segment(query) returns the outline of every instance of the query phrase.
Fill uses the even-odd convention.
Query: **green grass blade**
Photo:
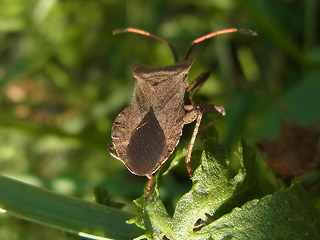
[[[37,187],[2,176],[0,176],[0,207],[10,213],[20,218],[55,228],[64,231],[84,235],[88,235],[97,236],[97,238],[130,239],[140,235],[142,231],[133,225],[127,225],[125,221],[133,217],[131,214],[115,209],[94,203],[85,201],[78,199],[60,195],[50,191],[41,189]]]

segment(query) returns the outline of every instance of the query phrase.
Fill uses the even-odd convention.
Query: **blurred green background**
[[[65,194],[93,201],[93,188],[98,185],[106,187],[116,200],[129,204],[134,199],[141,196],[146,179],[132,175],[121,162],[110,157],[107,151],[112,123],[115,117],[130,102],[134,80],[130,69],[133,64],[168,65],[174,63],[171,53],[165,44],[146,37],[130,33],[112,36],[113,29],[130,26],[147,30],[173,43],[182,57],[190,41],[210,32],[232,27],[253,29],[259,33],[257,37],[238,34],[229,34],[198,44],[190,56],[196,60],[188,78],[193,79],[204,71],[211,71],[212,75],[199,92],[199,102],[213,103],[225,106],[228,115],[217,122],[220,142],[231,150],[242,136],[252,145],[262,138],[274,138],[278,132],[280,120],[291,121],[303,125],[316,124],[320,118],[319,95],[320,91],[319,4],[317,0],[209,0],[188,1],[95,0],[86,1],[68,0],[0,0],[0,174],[8,176]],[[4,215],[0,215],[0,236],[1,240],[30,239],[68,239],[62,232]],[[191,136],[192,126],[187,126],[178,149],[186,145]],[[183,192],[187,186],[180,184],[174,191]],[[182,169],[184,180],[189,186],[186,170]]]

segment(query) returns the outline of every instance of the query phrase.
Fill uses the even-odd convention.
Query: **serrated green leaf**
[[[304,195],[303,190],[298,186],[294,186],[263,198],[260,200],[251,200],[239,208],[232,204],[240,194],[246,193],[252,184],[254,175],[253,162],[255,155],[251,148],[246,145],[244,141],[239,144],[237,157],[240,163],[239,169],[236,175],[232,176],[229,169],[229,159],[223,147],[219,143],[209,141],[205,143],[205,151],[203,151],[201,158],[201,163],[194,173],[192,189],[182,197],[178,202],[173,216],[169,216],[163,203],[160,198],[158,187],[159,173],[155,179],[155,187],[150,190],[149,194],[145,197],[140,199],[143,203],[140,219],[143,223],[143,227],[146,231],[145,235],[140,236],[148,239],[161,239],[165,236],[170,239],[271,239],[266,237],[270,232],[275,235],[277,240],[286,235],[281,233],[280,234],[282,221],[286,221],[285,225],[287,234],[291,231],[292,236],[305,237],[311,234],[307,227],[312,223],[306,219],[312,219],[307,210],[302,199]],[[224,213],[221,209],[226,210],[225,206],[231,207],[229,212]],[[294,230],[300,225],[304,227],[300,230]],[[303,225],[301,221],[306,221]],[[250,228],[259,228],[254,230]]]
[[[269,195],[259,200],[253,200],[248,202],[240,208],[236,208],[230,213],[204,227],[196,233],[204,239],[213,235],[215,239],[237,239],[241,240],[252,239],[258,239],[262,240],[267,239],[281,239],[285,240],[306,239],[318,239],[314,234],[313,226],[316,219],[312,215],[308,206],[310,203],[303,189],[300,184],[295,184],[286,189],[280,190],[273,195]]]

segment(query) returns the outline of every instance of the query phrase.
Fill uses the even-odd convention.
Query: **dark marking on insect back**
[[[159,160],[162,154],[165,144],[165,136],[163,130],[160,125],[156,117],[152,108],[150,108],[146,115],[143,118],[136,128],[132,133],[127,149],[126,155],[127,155],[127,164],[132,171],[139,175],[143,175],[148,174],[156,169],[159,164]]]

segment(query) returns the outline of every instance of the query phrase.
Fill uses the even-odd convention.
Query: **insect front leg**
[[[197,93],[199,89],[205,82],[209,77],[210,76],[210,72],[205,72],[200,75],[194,80],[189,84],[187,84],[187,87],[186,92],[190,93],[189,94],[189,98],[191,103],[194,104],[193,96]]]

